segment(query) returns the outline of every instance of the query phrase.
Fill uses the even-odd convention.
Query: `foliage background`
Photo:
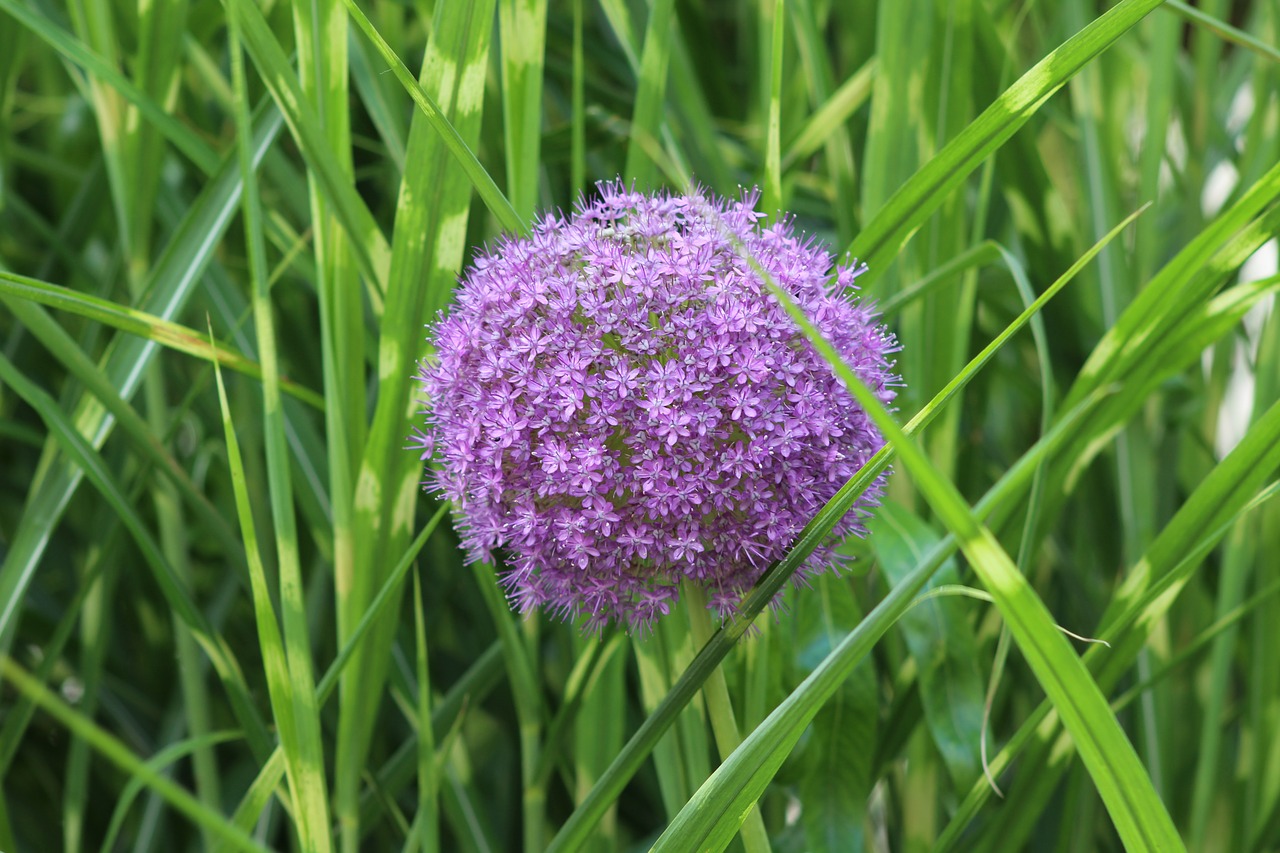
[[[0,0],[0,842],[0,850],[400,849],[1097,850],[1119,849],[1270,850],[1280,845],[1279,515],[1269,499],[1280,460],[1280,321],[1273,310],[1280,215],[1280,12],[1273,3],[957,0],[904,0],[335,2]],[[419,493],[420,461],[402,448],[416,413],[409,381],[433,317],[474,248],[618,174],[645,187],[762,185],[766,211],[791,210],[805,230],[872,263],[864,285],[902,341],[899,462],[873,537],[844,546],[859,558],[851,575],[787,593],[785,611],[713,630],[694,609],[673,614],[652,637],[583,637],[571,626],[510,615],[486,566],[465,566],[440,506]],[[844,490],[767,580],[775,588],[850,492]],[[1076,657],[1052,624],[1110,642]],[[729,701],[744,745],[720,728]]]

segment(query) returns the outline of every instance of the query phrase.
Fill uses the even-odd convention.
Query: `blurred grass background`
[[[1271,498],[1280,461],[1280,323],[1274,310],[1280,200],[1280,9],[1268,2],[905,0],[335,2],[0,0],[0,850],[642,850],[1059,850],[1165,849],[1173,830],[1191,851],[1280,849],[1280,516]],[[422,325],[443,307],[473,248],[619,175],[645,188],[761,186],[765,211],[790,210],[805,230],[872,263],[862,283],[902,342],[897,413],[924,454],[902,458],[870,540],[845,543],[855,570],[786,595],[786,611],[706,637],[678,611],[650,638],[581,636],[574,626],[511,616],[487,566],[464,565],[443,508],[419,491],[421,461],[404,447],[417,413],[410,377],[426,349]],[[723,766],[700,693],[719,659],[744,743]],[[1078,643],[1069,659],[1053,624],[1111,645]],[[952,486],[994,535],[986,552]],[[1062,291],[1033,315],[1018,316],[1057,281]]]

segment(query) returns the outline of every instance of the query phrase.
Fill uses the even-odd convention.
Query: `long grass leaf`
[[[1040,107],[1086,63],[1117,40],[1163,0],[1122,0],[1032,67],[894,193],[848,248],[849,253],[867,263],[871,270],[863,287],[869,288],[911,236],[988,155],[1010,138]]]
[[[199,826],[225,840],[233,849],[261,853],[271,853],[268,849],[234,826],[163,775],[159,770],[132,754],[124,744],[58,699],[7,656],[0,656],[0,673],[24,694],[32,699],[43,709],[131,777],[139,779]]]

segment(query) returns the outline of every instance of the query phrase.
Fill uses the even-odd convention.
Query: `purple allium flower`
[[[746,251],[791,294],[880,400],[892,401],[894,339],[850,293],[864,266],[838,266],[831,286],[832,256],[783,221],[761,228],[753,191],[734,203],[696,192],[689,196],[647,195],[608,182],[572,216],[547,215],[526,239],[504,239],[478,258],[461,283],[455,308],[430,329],[437,356],[423,363],[418,379],[427,399],[427,433],[414,440],[415,451],[434,447],[439,466],[427,482],[456,504],[460,534],[472,560],[490,560],[493,549],[505,548],[509,567],[502,580],[521,611],[542,605],[565,619],[586,614],[593,629],[616,620],[641,630],[669,609],[684,578],[701,584],[723,618],[732,615],[743,595],[770,563],[783,555],[808,520],[884,442],[870,421],[741,255]],[[877,482],[811,556],[796,580],[840,565],[833,545],[850,534],[865,535],[863,520],[880,499]]]

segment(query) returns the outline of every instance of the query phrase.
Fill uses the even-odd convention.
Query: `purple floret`
[[[831,286],[832,256],[784,221],[762,228],[754,191],[733,202],[698,193],[687,196],[645,195],[615,182],[598,185],[598,197],[570,216],[547,215],[526,239],[505,239],[476,259],[457,292],[457,305],[430,329],[436,357],[423,362],[418,379],[428,402],[426,430],[414,440],[414,450],[434,453],[438,463],[427,484],[455,503],[460,535],[471,559],[488,561],[503,548],[509,565],[501,580],[521,612],[540,606],[565,619],[586,615],[592,630],[617,621],[640,631],[670,609],[685,578],[701,585],[722,617],[732,617],[743,595],[769,564],[783,556],[805,524],[884,443],[872,423],[740,254],[749,252],[799,304],[859,376],[886,404],[894,398],[893,337],[851,293],[865,266],[838,266]],[[840,566],[834,545],[849,535],[865,535],[864,519],[881,498],[879,482],[864,494],[797,574],[797,580]]]

